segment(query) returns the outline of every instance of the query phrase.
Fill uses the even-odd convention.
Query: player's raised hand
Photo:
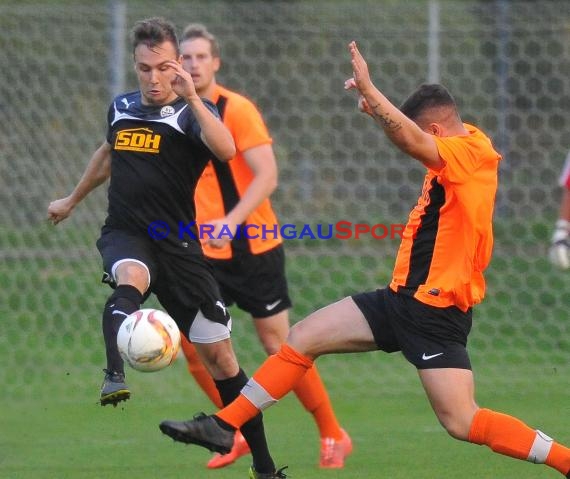
[[[371,81],[367,64],[357,47],[356,42],[352,41],[348,46],[351,57],[351,62],[353,73],[353,77],[349,79],[345,82],[345,89],[356,89],[363,94],[369,89],[373,87],[372,81]]]
[[[361,89],[363,85],[372,86],[372,83],[370,79],[366,62],[356,47],[356,42],[352,41],[349,45],[349,50],[351,54],[351,60],[353,71],[353,77],[346,80],[344,87],[347,90],[355,89],[359,91],[358,107],[360,111],[372,115],[371,109],[367,101],[364,97]],[[363,83],[363,76],[365,80]]]
[[[193,80],[190,74],[183,69],[181,64],[173,60],[165,62],[165,65],[175,70],[176,74],[171,84],[174,92],[179,96],[187,100],[195,98],[198,98],[195,88]]]

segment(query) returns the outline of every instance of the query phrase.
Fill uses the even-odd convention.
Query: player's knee
[[[291,327],[291,328],[288,334],[287,339],[287,343],[291,345],[293,348],[297,349],[299,346],[300,341],[301,341],[303,336],[302,329],[299,325],[300,324],[296,324]]]
[[[281,338],[278,334],[262,334],[259,338],[262,345],[267,355],[271,355],[276,354],[279,350],[282,344],[285,340],[285,338]]]
[[[301,354],[308,355],[315,358],[319,355],[316,351],[315,343],[318,342],[309,329],[304,326],[302,321],[292,326],[287,337],[287,343],[294,349]]]
[[[440,415],[438,418],[441,424],[448,434],[453,438],[458,440],[467,441],[469,434],[469,424],[461,419],[452,415]]]
[[[131,261],[126,261],[118,266],[115,273],[116,279],[118,284],[128,284],[136,287],[141,293],[145,293],[150,283],[150,277],[148,268],[142,263]]]

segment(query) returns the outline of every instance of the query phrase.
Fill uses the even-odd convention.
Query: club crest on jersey
[[[154,133],[151,129],[145,128],[137,128],[119,131],[116,137],[114,146],[115,150],[125,150],[152,153],[158,153],[161,139],[161,135]]]
[[[174,107],[173,107],[169,105],[162,107],[162,109],[160,110],[160,114],[162,118],[170,116],[174,114],[176,112],[175,111]]]

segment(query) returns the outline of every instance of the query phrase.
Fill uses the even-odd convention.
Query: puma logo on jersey
[[[161,135],[155,134],[152,130],[145,128],[137,128],[135,129],[131,129],[119,131],[115,140],[114,150],[125,150],[152,153],[158,153],[161,139]]]
[[[223,312],[224,316],[226,316],[228,315],[227,310],[223,302],[218,300],[219,301],[216,301],[215,305],[220,308]]]
[[[136,103],[133,101],[134,102],[129,102],[126,98],[122,98],[122,102],[125,106],[128,109],[130,105]]]

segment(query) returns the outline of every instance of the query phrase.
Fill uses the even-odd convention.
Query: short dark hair
[[[401,106],[400,109],[407,117],[413,120],[417,120],[425,111],[433,108],[444,107],[448,107],[457,108],[455,100],[448,90],[443,86],[439,84],[422,84],[409,96]]]
[[[177,55],[179,54],[179,46],[175,28],[173,24],[160,16],[137,21],[131,31],[131,44],[134,52],[138,45],[143,44],[151,49],[164,42],[170,42],[174,45]]]
[[[210,42],[212,56],[216,58],[220,58],[220,46],[218,41],[216,37],[211,33],[208,30],[204,25],[198,23],[194,23],[188,25],[184,30],[181,38],[181,42],[188,40],[192,40],[197,38],[201,38],[206,40]]]

